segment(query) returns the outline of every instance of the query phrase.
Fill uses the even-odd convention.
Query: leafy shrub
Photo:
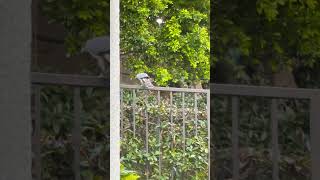
[[[121,164],[120,167],[120,176],[121,180],[136,180],[140,178],[140,176],[134,171],[127,170],[123,164]]]
[[[74,178],[73,169],[73,156],[74,152],[72,144],[73,112],[73,92],[71,87],[55,86],[46,86],[42,88],[41,97],[41,155],[42,179],[47,180],[66,180]],[[109,122],[108,93],[105,89],[93,88],[81,88],[81,99],[83,103],[80,105],[82,110],[80,115],[81,125],[80,165],[81,178],[85,180],[100,180],[109,177]]]
[[[240,179],[251,180],[259,179],[264,180],[268,180],[272,177],[271,140],[270,99],[266,98],[250,98],[246,97],[240,99],[239,129],[240,167]],[[311,178],[310,167],[311,167],[310,150],[310,130],[308,110],[309,106],[307,101],[298,100],[278,99],[278,114],[279,130],[278,128],[279,140],[280,158],[279,165],[280,169],[279,171],[280,179],[308,180]],[[211,159],[212,163],[211,169],[213,178],[219,180],[232,178],[232,157],[231,146],[232,148],[231,131],[232,124],[231,117],[231,105],[230,98],[222,96],[214,96],[213,105],[214,109],[211,122],[211,133],[212,141],[211,145],[212,153]]]
[[[208,174],[208,135],[207,116],[205,96],[203,94],[199,94],[197,99],[198,105],[197,121],[195,121],[194,96],[192,93],[185,93],[185,142],[183,139],[183,120],[182,95],[179,93],[173,93],[173,103],[171,108],[168,93],[161,93],[160,103],[157,100],[157,93],[148,91],[140,90],[136,92],[135,106],[133,103],[133,96],[132,92],[128,90],[124,90],[123,94],[122,113],[122,130],[121,149],[122,159],[128,168],[134,169],[140,173],[143,179],[147,176],[151,179],[168,179],[172,178],[179,179],[206,179]],[[148,129],[146,129],[146,120],[148,120]],[[148,152],[145,148],[148,141]],[[133,121],[133,115],[135,118],[135,124]]]

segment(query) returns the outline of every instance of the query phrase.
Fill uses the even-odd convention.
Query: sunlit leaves
[[[150,92],[143,90],[136,91],[135,122],[135,134],[133,128],[132,109],[133,111],[133,97],[132,92],[124,89],[123,96],[123,109],[121,149],[122,161],[128,168],[136,171],[144,180],[146,175],[146,164],[149,163],[150,167],[149,179],[161,179],[166,180],[174,176],[175,179],[182,179],[182,174],[185,174],[184,178],[192,180],[201,179],[207,179],[208,171],[208,133],[206,103],[206,98],[205,94],[197,94],[198,109],[197,124],[194,118],[195,116],[194,105],[194,93],[185,93],[185,108],[184,110],[186,119],[185,130],[187,141],[183,142],[182,99],[181,93],[173,93],[173,103],[171,107],[167,92],[161,92],[161,96],[160,103],[158,103],[156,91]],[[146,134],[146,120],[145,111],[148,111],[148,137]],[[160,155],[162,159],[161,170],[161,176],[159,169],[159,159]],[[146,149],[146,139],[148,142],[148,152]],[[195,128],[197,128],[198,136],[195,135]],[[170,110],[171,108],[172,123],[170,119]],[[159,142],[159,131],[161,136],[161,142]],[[185,142],[185,153],[183,146]],[[157,122],[160,117],[160,124]]]
[[[171,84],[185,85],[196,82],[207,82],[209,78],[209,49],[208,18],[209,11],[208,7],[209,1],[199,1],[197,5],[193,2],[174,1],[162,0],[155,0],[151,1],[121,1],[121,49],[123,53],[127,55],[122,61],[125,65],[132,73],[132,77],[137,73],[142,72],[146,72],[155,78],[157,85],[165,86]],[[159,26],[156,22],[156,18],[162,18],[165,22]]]
[[[123,164],[120,164],[120,179],[123,180],[136,180],[140,178],[140,176],[134,171],[127,170]]]

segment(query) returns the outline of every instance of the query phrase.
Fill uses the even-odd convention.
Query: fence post
[[[81,105],[80,88],[76,86],[74,90],[73,107],[74,108],[73,113],[74,114],[73,121],[72,139],[74,158],[73,163],[73,167],[74,179],[76,180],[80,180],[81,178],[80,174],[81,169],[80,164],[80,157],[81,137],[81,121],[80,117],[81,109]]]
[[[232,168],[233,176],[233,180],[238,180],[240,179],[239,170],[239,130],[239,97],[235,96],[233,96],[232,99],[232,152],[233,170]]]
[[[272,140],[271,144],[272,152],[272,180],[279,180],[279,158],[280,152],[279,152],[278,133],[278,129],[279,131],[278,124],[278,108],[277,99],[272,99],[271,102],[271,132]]]
[[[144,109],[145,115],[145,150],[147,155],[149,156],[149,125],[148,108],[148,98],[149,97],[145,96],[145,105]],[[149,161],[150,160],[146,159],[146,173],[145,171],[146,176],[146,180],[149,180],[150,166]]]
[[[311,150],[312,168],[311,166],[312,174],[312,180],[319,180],[320,178],[320,173],[319,169],[320,165],[320,144],[318,141],[320,140],[318,139],[320,136],[320,109],[319,111],[320,103],[320,95],[319,93],[311,98],[310,107],[310,125],[311,145]]]
[[[123,89],[120,89],[120,138],[123,138],[124,136],[124,114],[123,116],[124,112],[123,101],[123,96],[124,94]]]
[[[161,133],[161,122],[160,115],[158,115],[157,122],[158,120],[157,124],[158,122],[158,134],[159,152],[160,152],[159,157],[159,176],[161,176],[162,164],[162,155],[161,140],[162,140]],[[157,95],[158,109],[160,113],[161,105],[161,96],[160,91],[157,91]]]
[[[211,152],[210,154],[211,150],[211,143],[210,145],[211,137],[211,130],[210,125],[211,121],[210,116],[211,115],[210,108],[211,108],[210,101],[210,89],[207,93],[206,98],[207,98],[206,102],[207,100],[207,118],[208,134],[208,179],[210,180],[211,178]]]
[[[135,115],[136,111],[135,113],[136,109],[136,91],[134,88],[132,91],[133,98],[132,103],[132,112],[133,128],[133,135],[134,139],[136,135],[136,120]]]
[[[34,102],[34,114],[35,112],[34,121],[34,127],[33,131],[34,133],[32,139],[33,137],[32,143],[33,141],[34,165],[34,172],[31,173],[33,173],[35,177],[34,179],[37,180],[41,180],[41,135],[41,91],[42,87],[39,85],[35,85],[34,88],[34,95],[35,93]]]
[[[195,124],[196,128],[195,131],[195,135],[198,136],[198,110],[197,97],[197,93],[194,93],[194,108],[195,120]],[[207,99],[207,105],[209,101]]]
[[[0,130],[0,140],[1,144],[0,151],[0,180],[31,180],[31,105],[31,93],[30,76],[31,54],[31,0],[2,0],[0,3],[0,18],[1,24],[0,33],[1,37],[0,46],[0,81],[1,85],[0,92],[0,115],[1,119]]]

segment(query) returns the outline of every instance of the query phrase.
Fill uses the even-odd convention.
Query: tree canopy
[[[317,64],[320,56],[320,22],[318,21],[320,14],[319,9],[320,5],[317,0],[255,0],[241,0],[236,1],[232,0],[217,0],[212,2],[212,16],[211,20],[212,40],[212,64],[213,68],[217,61],[227,61],[232,63],[240,69],[239,74],[241,74],[241,69],[250,69],[255,72],[251,74],[258,74],[262,77],[266,78],[271,73],[282,71],[291,71],[300,67],[312,68]],[[248,75],[247,71],[241,75]],[[212,77],[216,76],[213,72]]]
[[[78,52],[85,41],[89,39],[94,37],[106,35],[109,31],[109,25],[110,21],[109,14],[109,0],[67,0],[42,0],[40,5],[42,13],[49,18],[49,23],[56,23],[61,24],[65,27],[67,35],[66,34],[65,43],[69,53],[72,55]]]
[[[126,1],[121,1],[121,48],[123,55],[122,61],[129,70],[134,74],[144,72],[149,73],[155,77],[155,82],[159,85],[177,84],[182,85],[192,84],[202,82],[207,82],[210,77],[209,50],[210,50],[209,31],[209,16],[210,0],[204,0],[189,1],[181,0],[175,1],[169,0],[130,0]],[[163,19],[164,24],[160,25],[155,21],[159,18]]]
[[[211,21],[211,65],[213,69],[218,61],[224,61],[234,65],[237,78],[253,84],[268,84],[264,79],[269,79],[270,74],[282,71],[296,72],[297,68],[309,72],[314,72],[314,68],[319,66],[320,42],[319,2],[315,0],[236,0],[217,0],[211,2],[211,10],[212,14]],[[178,84],[182,85],[209,81],[209,37],[208,33],[209,25],[209,14],[210,4],[209,0],[179,1],[165,0],[130,0],[121,2],[121,47],[123,63],[132,73],[132,77],[137,73],[146,72],[154,76],[158,85]],[[66,44],[71,54],[75,54],[86,39],[108,33],[109,18],[106,12],[109,7],[109,0],[95,0],[91,1],[79,0],[68,1],[56,0],[44,0],[42,8],[51,21],[55,21],[64,25],[68,31],[66,39]],[[156,18],[162,18],[165,22],[160,27],[156,22]],[[216,74],[212,73],[210,78],[214,80]],[[310,76],[305,74],[302,79]],[[258,77],[264,80],[254,80]]]
[[[146,72],[155,78],[155,82],[159,85],[189,85],[199,83],[208,82],[210,75],[209,49],[210,45],[209,36],[209,22],[210,0],[180,0],[176,1],[168,0],[129,0],[121,2],[121,50],[123,55],[122,62],[131,73],[132,78],[136,73]],[[45,0],[42,8],[46,15],[53,21],[63,24],[68,31],[66,42],[70,54],[74,54],[78,52],[83,42],[87,39],[92,37],[106,34],[109,30],[107,27],[109,23],[109,18],[106,14],[106,10],[109,6],[109,1],[105,0],[95,0],[91,1],[79,0],[68,1],[58,0]],[[156,21],[157,18],[161,18],[165,21],[160,27]]]

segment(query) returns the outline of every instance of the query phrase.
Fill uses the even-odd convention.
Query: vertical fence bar
[[[211,178],[210,166],[211,167],[210,161],[211,155],[210,150],[211,150],[210,146],[211,148],[210,143],[211,139],[210,135],[211,137],[210,128],[210,112],[211,114],[210,109],[210,89],[207,93],[206,98],[207,96],[207,121],[208,131],[207,129],[208,133],[208,179],[210,180]]]
[[[145,132],[145,136],[146,134],[145,141],[145,146],[146,154],[149,154],[149,145],[148,141],[149,133],[149,126],[148,111],[147,112],[148,104],[148,98],[146,94],[145,99],[145,127],[146,125]],[[147,180],[149,179],[150,167],[149,162],[150,161],[146,160],[146,178]],[[145,91],[145,94],[149,92]]]
[[[34,147],[34,155],[35,153],[34,162],[34,167],[36,178],[34,179],[39,180],[41,180],[41,133],[40,135],[41,129],[41,86],[39,85],[35,85],[34,91],[35,95],[35,102],[34,106],[35,110],[35,116],[34,123],[35,121],[34,128],[34,135],[33,139]]]
[[[278,123],[277,114],[278,110],[277,105],[277,101],[276,99],[272,99],[271,102],[271,125],[272,143],[272,179],[275,180],[279,180],[279,152],[278,135]]]
[[[232,99],[232,151],[233,169],[233,180],[239,180],[239,140],[239,97],[235,96],[233,96]]]
[[[123,116],[124,118],[123,111],[123,90],[121,87],[120,92],[120,138],[122,138],[124,134],[124,123]]]
[[[132,107],[132,111],[133,125],[133,136],[135,139],[136,131],[136,120],[135,116],[136,106],[136,91],[134,88],[132,92],[133,96],[133,100],[132,100],[133,102]]]
[[[186,153],[186,131],[185,127],[186,129],[185,114],[185,92],[182,92],[182,110],[183,126],[183,147],[184,157]],[[182,173],[182,178],[183,180],[185,175],[183,171]],[[185,163],[185,158],[183,162]]]
[[[173,132],[173,114],[172,110],[173,106],[173,93],[174,92],[170,91],[170,113],[169,111],[170,117],[170,123],[171,133],[172,139],[171,148],[173,148],[174,139]]]
[[[74,110],[74,114],[73,125],[74,123],[72,134],[74,155],[73,166],[74,176],[75,180],[79,180],[81,179],[80,174],[80,153],[81,135],[81,124],[80,117],[81,105],[80,92],[80,88],[79,87],[75,87],[74,90],[74,96],[73,100],[74,104],[73,103]]]
[[[320,178],[320,173],[319,169],[320,165],[320,154],[319,156],[320,148],[319,138],[320,136],[320,109],[319,111],[320,103],[320,95],[317,95],[311,98],[310,107],[310,122],[311,146],[311,150],[312,168],[311,166],[312,174],[312,180],[319,180]]]
[[[185,154],[186,146],[186,137],[185,122],[186,124],[185,119],[185,94],[186,93],[182,92],[182,116],[183,120],[182,118],[183,122],[183,150]]]
[[[162,140],[161,135],[161,122],[160,115],[159,113],[157,120],[158,120],[157,124],[158,122],[158,130],[159,146],[159,150],[160,154],[159,155],[159,174],[161,177],[162,161],[162,155],[161,140]],[[160,91],[157,91],[157,96],[158,108],[160,114],[161,112],[160,113],[161,106],[161,98],[160,100],[161,96]]]
[[[175,138],[173,132],[173,114],[172,110],[173,106],[173,93],[174,92],[170,91],[170,108],[169,112],[170,118],[170,130],[172,138],[171,143],[171,150],[173,149],[175,141]],[[174,178],[174,167],[171,167],[171,175],[170,179],[173,180]]]
[[[194,107],[195,119],[195,123],[196,127],[195,132],[196,136],[198,136],[198,112],[197,97],[197,93],[194,93]]]

